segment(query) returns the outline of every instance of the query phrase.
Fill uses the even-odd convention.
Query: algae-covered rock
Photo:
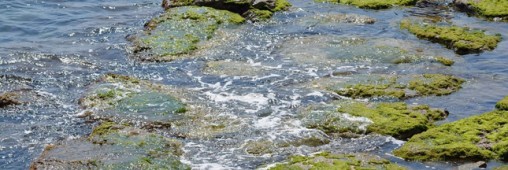
[[[451,66],[456,62],[451,59],[440,56],[439,56],[435,58],[436,61],[444,65],[445,66]]]
[[[501,110],[508,111],[508,96],[506,97],[501,100],[497,102],[495,107],[499,110]]]
[[[8,93],[0,93],[0,108],[6,107],[10,105],[17,105],[21,103],[21,102],[16,99],[16,94],[11,92],[12,93],[6,92]]]
[[[505,165],[501,166],[493,168],[493,170],[508,170],[508,165]]]
[[[390,64],[418,63],[428,61],[433,63],[434,59],[429,57],[440,53],[416,41],[411,41],[388,38],[345,37],[329,35],[313,35],[311,36],[301,37],[289,39],[283,42],[279,47],[281,55],[285,56],[302,65],[311,65],[319,67],[332,67],[346,64],[361,65],[373,65],[381,63]],[[337,19],[339,18],[325,16],[320,17],[320,19],[313,19],[307,20],[307,18],[302,19],[303,24],[307,26],[334,25],[341,25],[336,23],[326,21]],[[421,50],[426,48],[430,50]]]
[[[243,17],[235,13],[224,10],[219,10],[207,7],[201,7],[189,6],[187,7],[177,7],[167,11],[160,16],[149,21],[146,25],[146,29],[145,33],[134,37],[132,40],[134,44],[134,54],[142,60],[153,61],[171,61],[176,59],[183,58],[201,47],[202,42],[206,41],[213,37],[215,32],[220,28],[225,28],[245,22]]]
[[[372,132],[380,134],[392,136],[398,139],[404,140],[414,135],[425,131],[431,127],[433,127],[433,122],[444,119],[448,116],[448,113],[439,109],[432,109],[426,105],[408,105],[404,103],[382,103],[370,104],[353,102],[351,103],[347,103],[340,105],[338,112],[347,113],[353,116],[364,117],[372,121],[373,123],[367,126],[367,133]]]
[[[314,147],[318,147],[330,143],[330,140],[327,135],[321,132],[313,130],[304,130],[296,133],[294,131],[290,132],[281,132],[274,135],[263,137],[259,139],[253,140],[248,140],[243,147],[246,153],[257,156],[261,156],[267,154],[277,153],[277,151],[281,151],[289,147],[299,147],[303,146]]]
[[[283,11],[288,9],[292,5],[286,0],[216,0],[212,1],[206,0],[163,0],[163,8],[169,9],[174,7],[185,6],[204,6],[222,10],[227,10],[241,15],[249,19],[254,20],[263,20],[268,19],[272,16],[273,12]]]
[[[206,105],[195,102],[196,95],[188,91],[174,87],[155,84],[148,81],[120,75],[113,74],[109,74],[104,76],[95,84],[89,87],[89,91],[80,99],[79,103],[85,110],[83,114],[94,119],[110,120],[116,122],[130,122],[148,128],[162,128],[167,129],[170,134],[184,138],[212,138],[219,134],[235,132],[241,129],[245,125],[242,121],[231,118],[223,114],[218,110],[210,108]]]
[[[508,160],[508,138],[506,137],[508,133],[508,112],[504,111],[493,111],[483,114],[474,116],[453,122],[444,124],[426,131],[420,134],[414,136],[400,148],[394,151],[394,154],[403,158],[410,160],[432,161],[443,160],[471,160],[469,161],[495,159]]]
[[[400,27],[407,30],[411,33],[422,39],[426,39],[430,41],[439,43],[444,45],[448,48],[453,49],[456,53],[461,54],[476,53],[481,52],[487,50],[492,50],[496,48],[498,43],[502,40],[501,35],[487,35],[484,31],[480,30],[473,30],[465,27],[451,26],[441,26],[430,24],[425,25],[413,22],[406,20],[401,21]]]
[[[408,88],[417,92],[418,94],[426,96],[427,95],[435,95],[437,96],[448,95],[461,89],[462,85],[465,81],[463,79],[455,77],[450,75],[436,74],[425,74],[420,77],[416,77],[409,82]]]
[[[164,126],[169,127],[171,121],[182,118],[182,114],[187,110],[186,106],[181,100],[184,93],[177,89],[158,85],[145,81],[130,77],[112,74],[109,74],[102,77],[98,84],[93,85],[88,93],[84,97],[80,99],[79,104],[85,109],[94,112],[93,116],[102,119],[128,120],[135,121],[142,121],[151,125]]]
[[[338,84],[334,86],[330,86],[329,89],[340,95],[355,98],[369,98],[386,97],[398,99],[403,99],[412,97],[437,95],[436,96],[448,95],[461,89],[462,85],[465,81],[465,80],[454,76],[441,74],[424,74],[422,75],[418,75],[393,77],[383,77],[371,79],[367,79],[367,81],[360,83],[356,83],[350,84],[346,83]],[[403,81],[404,79],[408,79],[408,81]]]
[[[454,0],[453,3],[459,10],[466,12],[470,14],[486,17],[490,19],[493,19],[498,18],[503,20],[507,20],[508,18],[508,1],[500,0]]]
[[[190,167],[180,162],[179,156],[183,154],[181,142],[174,139],[167,138],[160,135],[124,125],[117,124],[110,122],[105,122],[94,129],[94,131],[89,137],[62,142],[61,144],[47,146],[41,156],[32,163],[30,169],[190,169]]]
[[[299,111],[299,116],[302,122],[302,125],[308,128],[320,130],[329,135],[333,137],[358,137],[363,134],[367,131],[367,126],[373,123],[371,120],[365,118],[352,116],[351,115],[338,112],[338,108],[337,104],[332,104],[330,105],[312,105],[305,108]]]
[[[273,170],[278,170],[301,169],[319,169],[326,170],[339,169],[344,170],[367,169],[390,170],[402,170],[407,169],[380,157],[372,155],[360,153],[358,154],[335,154],[328,152],[324,152],[309,156],[292,156],[285,162],[276,164],[268,169]]]
[[[394,6],[407,6],[416,4],[417,0],[315,0],[318,2],[327,2],[338,3],[356,6],[360,8],[375,9],[383,9],[390,8]]]

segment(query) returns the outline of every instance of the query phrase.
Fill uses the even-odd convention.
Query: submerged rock
[[[367,79],[367,83],[349,84],[340,84],[329,87],[329,90],[335,91],[337,94],[348,97],[355,98],[365,98],[384,97],[400,99],[422,96],[430,96],[435,95],[437,96],[448,95],[461,89],[462,85],[465,81],[463,79],[449,75],[439,74],[425,74],[421,75],[415,75],[401,78],[397,77],[389,77],[373,79]],[[402,80],[410,78],[408,80]]]
[[[269,69],[261,66],[256,66],[252,64],[246,62],[234,61],[210,61],[208,62],[207,62],[205,67],[203,71],[204,72],[208,74],[220,75],[235,76],[259,76],[266,73],[269,73]]]
[[[175,7],[184,6],[204,6],[222,10],[227,10],[241,15],[249,19],[254,20],[262,20],[269,19],[273,14],[273,12],[283,11],[288,9],[291,5],[287,0],[217,0],[213,1],[203,0],[163,0],[162,6],[167,9]]]
[[[138,35],[131,39],[134,45],[134,53],[139,59],[149,61],[171,61],[177,59],[184,58],[203,46],[203,42],[211,39],[219,28],[226,28],[245,22],[244,18],[238,14],[223,10],[219,10],[207,7],[201,7],[189,6],[187,7],[177,7],[167,11],[160,16],[149,21],[146,25],[146,30],[143,34]]]
[[[0,108],[6,107],[12,105],[17,105],[22,103],[15,98],[17,98],[15,93],[9,92],[5,93],[1,93],[0,96]]]
[[[417,42],[388,38],[376,38],[350,37],[344,37],[324,35],[316,35],[291,39],[284,42],[279,46],[280,52],[283,56],[287,57],[302,65],[327,66],[334,66],[347,64],[362,65],[362,64],[371,65],[380,63],[395,64],[399,64],[425,62],[425,61],[434,62],[434,57],[438,52]]]
[[[268,169],[273,170],[300,169],[352,169],[367,169],[390,170],[402,170],[407,169],[385,159],[372,155],[360,153],[356,154],[335,154],[328,152],[323,152],[310,156],[291,156],[287,161],[283,163],[278,163]]]
[[[508,1],[498,0],[454,0],[452,4],[462,11],[473,15],[482,16],[490,19],[499,20],[508,20]]]
[[[445,45],[448,48],[453,49],[456,53],[461,54],[477,53],[488,50],[492,50],[496,48],[498,44],[502,39],[500,34],[494,35],[489,35],[485,34],[483,30],[473,30],[465,27],[451,26],[439,26],[430,24],[426,25],[421,24],[412,22],[406,19],[406,20],[401,21],[400,28],[405,29],[420,38]]]
[[[456,62],[451,59],[440,56],[439,56],[435,58],[436,61],[444,65],[445,66],[451,66]]]
[[[450,160],[465,161],[471,161],[495,159],[508,160],[508,138],[505,137],[508,133],[508,112],[504,111],[494,111],[474,116],[453,122],[444,124],[426,131],[420,134],[414,136],[400,148],[394,151],[394,154],[405,159],[411,160],[430,161],[446,161]]]
[[[260,156],[267,154],[277,153],[279,151],[283,151],[285,148],[292,147],[308,146],[309,147],[317,147],[331,143],[329,138],[323,133],[318,131],[312,130],[303,130],[298,132],[289,132],[277,134],[276,136],[269,136],[254,140],[248,140],[243,147],[246,153],[253,155]]]
[[[338,3],[356,6],[360,8],[375,9],[383,9],[390,8],[396,6],[407,6],[416,4],[417,0],[316,0],[314,1],[321,2],[327,2]]]
[[[368,16],[355,14],[347,14],[337,13],[335,14],[328,14],[314,15],[310,17],[306,17],[302,18],[300,22],[305,25],[307,26],[322,25],[335,25],[338,23],[348,23],[360,25],[369,24],[374,24],[376,21],[376,19]]]
[[[180,162],[179,156],[183,154],[181,142],[152,133],[125,125],[116,124],[111,122],[105,122],[95,128],[89,138],[82,138],[63,142],[59,144],[47,146],[41,156],[31,164],[30,169],[190,169],[190,167]]]
[[[343,102],[337,104],[336,109],[327,111],[319,110],[315,110],[304,112],[302,121],[305,126],[309,128],[321,130],[326,133],[333,136],[349,137],[353,137],[363,133],[375,133],[392,136],[398,139],[404,140],[416,134],[423,132],[433,126],[433,122],[447,118],[448,112],[438,109],[432,109],[426,105],[408,105],[404,103],[374,103],[370,104],[357,102]]]
[[[224,133],[236,132],[244,126],[243,122],[239,120],[233,119],[217,110],[208,107],[208,106],[194,102],[194,94],[184,90],[173,87],[155,84],[147,81],[125,76],[113,74],[109,74],[102,77],[97,84],[92,85],[87,93],[79,101],[80,106],[84,108],[83,117],[90,117],[94,119],[110,120],[116,122],[130,122],[148,128],[162,128],[167,130],[172,135],[185,138],[211,138]]]

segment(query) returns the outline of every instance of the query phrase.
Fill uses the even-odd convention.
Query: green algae
[[[452,60],[451,59],[440,56],[436,57],[435,56],[435,60],[440,63],[444,65],[445,66],[451,66],[456,62]]]
[[[452,26],[439,26],[430,24],[426,25],[415,23],[406,19],[401,21],[400,28],[405,29],[420,38],[425,39],[445,45],[448,48],[453,49],[456,53],[461,54],[476,53],[481,52],[487,50],[492,50],[496,48],[498,43],[502,40],[501,35],[489,35],[485,34],[483,30],[472,30],[468,28],[464,27]]]
[[[508,170],[508,165],[505,165],[501,166],[493,168],[493,170]]]
[[[287,162],[277,164],[273,167],[269,168],[271,170],[278,170],[301,169],[314,169],[325,170],[348,169],[367,169],[390,170],[400,170],[407,169],[382,158],[376,156],[365,154],[335,154],[328,152],[323,152],[310,156],[300,156],[298,155],[290,157]]]
[[[145,60],[159,60],[170,61],[176,59],[185,54],[189,54],[198,49],[199,49],[199,43],[210,39],[219,28],[227,27],[229,25],[237,25],[246,21],[241,15],[224,10],[218,10],[206,7],[185,6],[187,7],[177,7],[167,11],[159,17],[153,19],[146,24],[147,32],[143,35],[138,37],[134,40],[135,48],[134,52],[141,55],[142,54],[150,56]]]
[[[180,162],[179,157],[183,154],[182,145],[180,141],[162,136],[158,134],[126,125],[118,124],[110,122],[103,122],[101,125],[97,126],[89,137],[85,139],[81,138],[63,142],[57,145],[51,145],[47,147],[39,158],[32,163],[31,168],[36,169],[105,169],[109,170],[132,169],[190,169],[190,167]]]
[[[273,152],[274,152],[275,148],[274,149],[274,144],[272,141],[265,139],[260,139],[262,140],[251,141],[247,142],[245,146],[245,151],[246,153],[259,156],[260,155],[269,154]]]
[[[337,94],[355,99],[360,98],[376,98],[383,97],[399,99],[404,99],[412,97],[425,96],[433,96],[431,95],[439,96],[448,95],[461,89],[465,80],[454,76],[441,74],[425,74],[421,75],[406,76],[392,77],[383,77],[375,79],[370,79],[362,83],[340,85],[330,86],[328,89],[337,93]],[[400,80],[408,77],[411,79],[407,82]],[[414,91],[415,94],[408,95],[410,91]]]
[[[508,135],[508,112],[504,111],[493,111],[486,113],[470,117],[453,122],[444,124],[414,136],[400,148],[394,151],[394,155],[410,160],[430,161],[449,160],[486,160],[493,159],[508,160],[508,138],[505,137]]]
[[[378,103],[373,106],[370,106],[364,103],[353,102],[341,105],[337,111],[350,114],[354,116],[365,117],[373,121],[373,123],[367,126],[367,133],[371,132],[395,137],[395,138],[404,140],[414,135],[425,131],[433,126],[433,122],[446,118],[447,114],[445,111],[437,109],[432,109],[426,105],[422,105],[408,106],[407,104],[399,102],[395,103]]]
[[[506,97],[496,103],[495,107],[499,110],[501,110],[508,111],[508,96],[506,96]]]
[[[405,97],[405,93],[404,88],[406,87],[397,84],[394,82],[389,82],[391,83],[383,84],[362,84],[348,85],[343,89],[334,91],[337,93],[337,94],[350,97],[354,99],[359,98],[385,97],[393,97],[399,99],[401,99]]]
[[[463,79],[455,77],[450,75],[436,74],[425,74],[421,77],[412,79],[409,83],[408,88],[417,92],[421,95],[435,95],[437,96],[448,95],[461,89],[462,85],[465,81]]]
[[[507,1],[499,0],[464,0],[459,3],[459,4],[465,6],[467,6],[468,10],[472,10],[476,15],[483,16],[488,18],[501,17],[508,17],[508,3]],[[460,3],[464,3],[465,4],[460,4]]]
[[[270,11],[275,12],[281,11],[285,11],[289,9],[289,7],[291,7],[292,6],[290,2],[286,0],[275,0],[275,5],[273,9],[270,9]]]
[[[408,6],[413,5],[418,1],[416,0],[315,0],[318,2],[327,2],[338,3],[356,6],[360,8],[373,9],[385,9],[390,8],[394,6]]]

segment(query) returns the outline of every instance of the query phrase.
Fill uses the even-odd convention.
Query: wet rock
[[[17,105],[22,103],[15,98],[17,98],[15,93],[9,92],[5,93],[0,94],[0,108],[6,107],[12,105]]]
[[[89,114],[91,119],[109,120],[116,122],[129,122],[147,128],[155,128],[164,129],[174,136],[185,138],[196,138],[205,139],[212,138],[221,134],[235,132],[241,129],[245,125],[242,121],[231,118],[220,111],[211,108],[206,105],[194,102],[196,96],[188,91],[174,87],[155,84],[150,82],[126,76],[113,74],[109,74],[102,77],[96,84],[92,85],[87,93],[79,101],[80,106],[84,109],[82,118]]]
[[[267,154],[279,153],[285,150],[290,147],[300,147],[304,146],[311,147],[317,147],[328,144],[330,143],[330,139],[323,133],[315,130],[294,130],[292,131],[287,131],[278,133],[257,139],[253,140],[248,140],[243,147],[246,153],[253,155],[260,156]]]
[[[504,160],[508,160],[508,138],[505,137],[508,133],[508,129],[506,125],[508,122],[508,112],[504,111],[493,111],[445,124],[430,129],[425,132],[414,136],[400,148],[394,151],[394,154],[408,160],[433,161],[443,160],[472,161],[496,159]]]
[[[184,6],[204,6],[222,10],[227,10],[241,15],[249,19],[257,21],[269,19],[273,14],[273,12],[283,11],[288,9],[291,5],[288,1],[284,0],[229,0],[217,0],[213,1],[201,0],[163,0],[163,7],[167,9],[175,7]]]
[[[408,6],[413,5],[418,1],[416,0],[316,0],[314,1],[321,2],[327,2],[338,3],[356,6],[360,8],[375,9],[383,9],[390,8],[396,6]]]
[[[368,169],[391,170],[402,170],[406,168],[400,166],[385,159],[372,155],[360,153],[356,154],[335,154],[328,152],[324,152],[309,156],[292,156],[285,162],[276,164],[268,169],[272,170],[295,169]]]
[[[508,2],[506,1],[494,0],[454,0],[452,4],[460,10],[469,14],[486,17],[487,18],[497,20],[508,20]]]
[[[404,140],[416,134],[423,132],[432,127],[434,122],[446,118],[449,114],[443,110],[437,109],[432,109],[426,105],[408,105],[404,103],[374,103],[370,104],[357,102],[341,102],[336,105],[335,110],[323,111],[323,109],[314,110],[307,112],[303,112],[303,117],[302,122],[306,127],[320,130],[332,136],[349,137],[355,137],[365,133],[375,133],[392,136],[398,139]]]
[[[483,161],[477,161],[479,162],[472,163],[468,163],[458,166],[457,170],[471,170],[479,168],[485,168],[487,167],[487,163]]]
[[[30,169],[190,169],[190,167],[180,162],[179,156],[183,154],[181,142],[152,133],[125,125],[116,124],[111,122],[105,122],[95,128],[91,135],[87,138],[76,139],[68,141],[64,141],[58,144],[47,146],[41,156],[32,163]]]
[[[203,71],[208,74],[220,75],[235,76],[253,76],[262,75],[268,73],[269,73],[269,69],[261,66],[256,66],[252,64],[246,62],[234,61],[210,61],[208,62],[207,62],[205,67]]]
[[[215,9],[207,7],[200,7],[191,6],[187,7],[182,7],[172,8],[160,16],[149,21],[146,25],[146,31],[129,39],[134,43],[133,53],[138,59],[145,61],[170,61],[188,57],[198,49],[208,47],[203,44],[214,36],[217,30],[221,29],[232,28],[236,25],[240,24],[244,22],[244,18],[237,14],[228,11]]]
[[[461,54],[477,53],[488,50],[492,50],[496,48],[498,43],[501,41],[501,35],[490,35],[486,34],[481,30],[473,30],[465,27],[451,26],[439,26],[431,24],[426,25],[413,22],[406,20],[402,20],[400,26],[401,29],[405,29],[420,38],[445,45],[448,48],[453,49],[456,53]]]
[[[340,95],[353,98],[372,98],[385,97],[398,99],[402,99],[421,96],[430,96],[435,95],[437,96],[448,95],[461,89],[462,85],[465,81],[463,79],[449,75],[439,74],[425,74],[421,75],[417,75],[396,77],[392,76],[373,79],[367,79],[366,83],[348,84],[337,84],[328,88]]]
[[[506,97],[501,100],[497,102],[495,107],[499,110],[508,111],[508,96]]]

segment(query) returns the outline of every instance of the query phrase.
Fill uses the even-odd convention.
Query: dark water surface
[[[310,153],[322,149],[348,151],[365,151],[374,153],[415,169],[450,169],[458,165],[453,163],[423,163],[407,162],[389,155],[399,141],[387,137],[371,135],[358,139],[342,139],[320,148],[301,147],[273,157],[256,157],[247,155],[238,148],[230,147],[249,139],[287,134],[298,134],[306,129],[286,119],[295,113],[295,108],[309,104],[330,101],[330,95],[312,95],[315,91],[299,87],[295,82],[308,82],[315,78],[324,77],[337,70],[352,70],[356,72],[391,74],[436,73],[453,74],[468,80],[461,91],[448,96],[410,99],[408,103],[428,104],[434,107],[445,108],[452,114],[444,122],[453,121],[492,110],[496,102],[508,94],[508,24],[488,21],[449,11],[443,12],[454,24],[484,29],[491,33],[501,33],[504,39],[495,50],[482,53],[459,56],[440,45],[421,40],[399,29],[397,24],[402,18],[417,14],[418,8],[398,8],[380,11],[359,9],[349,6],[316,3],[304,0],[292,0],[293,8],[288,12],[276,14],[271,22],[244,25],[238,39],[218,49],[212,55],[201,58],[180,60],[169,63],[140,63],[129,56],[129,43],[125,37],[141,31],[146,21],[162,12],[159,0],[1,0],[0,5],[0,92],[27,89],[31,91],[36,102],[0,110],[0,169],[27,169],[31,161],[41,153],[45,144],[76,138],[89,134],[93,125],[75,116],[80,110],[77,103],[89,84],[105,73],[118,73],[169,85],[176,85],[201,92],[215,102],[230,110],[240,119],[251,126],[247,133],[230,138],[207,141],[186,141],[185,154],[182,160],[197,169],[252,169],[264,164],[282,160],[290,153]],[[293,38],[317,35],[344,37],[386,38],[388,42],[393,39],[413,41],[431,50],[454,59],[457,63],[451,67],[439,67],[434,64],[424,63],[413,65],[395,65],[387,63],[346,63],[329,66],[299,64],[288,60],[284,55],[283,43]],[[274,68],[270,73],[251,77],[235,77],[207,75],[202,72],[204,61],[222,59],[245,61]],[[329,13],[353,13],[376,18],[377,22],[372,25],[338,24],[329,25],[316,23],[304,18]],[[268,116],[258,116],[264,112],[269,112]],[[490,162],[489,167],[500,163]]]

